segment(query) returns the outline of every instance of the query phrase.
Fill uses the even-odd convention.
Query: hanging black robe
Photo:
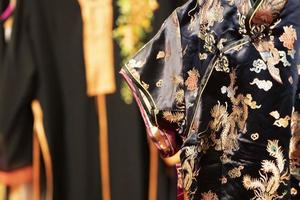
[[[31,103],[34,98],[40,101],[44,114],[44,124],[53,164],[54,186],[54,199],[101,199],[99,167],[98,124],[95,99],[87,97],[82,41],[82,25],[80,9],[78,2],[71,0],[22,0],[17,2],[14,19],[14,25],[11,39],[6,45],[2,44],[1,49],[2,54],[0,70],[0,170],[9,172],[32,165],[32,127],[33,119],[31,109]]]

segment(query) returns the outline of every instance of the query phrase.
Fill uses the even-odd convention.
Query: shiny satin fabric
[[[300,107],[299,84],[299,42],[300,24],[297,20],[300,16],[300,2],[296,0],[258,0],[254,2],[249,0],[192,0],[175,10],[162,26],[157,35],[131,59],[121,71],[133,91],[141,111],[151,125],[158,129],[148,129],[149,134],[164,156],[172,156],[177,150],[181,150],[182,186],[185,191],[186,199],[222,199],[226,200],[255,199],[259,200],[272,199],[299,199],[299,153],[299,132],[298,128]],[[158,131],[160,137],[155,137]]]

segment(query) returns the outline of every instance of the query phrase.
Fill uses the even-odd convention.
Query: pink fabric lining
[[[156,133],[152,133],[151,130],[151,123],[147,115],[139,98],[138,98],[136,89],[133,85],[132,81],[130,79],[127,75],[126,72],[125,73],[123,69],[120,72],[120,73],[124,78],[128,84],[131,89],[135,99],[137,103],[142,116],[146,127],[147,132],[150,137],[156,146],[160,151],[161,153],[164,153],[159,144],[155,141],[156,139],[154,135]],[[174,153],[175,155],[175,150],[171,144],[174,144],[170,141],[173,141],[172,136],[171,138],[166,134],[163,131],[159,130],[159,134],[161,135],[164,140],[164,141],[171,149],[172,155],[165,155],[163,154],[163,156],[172,156]]]
[[[179,163],[180,164],[176,164],[177,177],[177,200],[184,200],[185,196],[184,198],[184,189],[182,187],[183,182],[182,178],[181,169],[181,164]],[[181,186],[178,184],[179,180],[181,182]]]
[[[146,127],[147,132],[151,139],[153,139],[154,137],[150,127],[151,125],[151,123],[147,115],[139,98],[138,98],[136,89],[133,84],[131,80],[127,75],[125,71],[122,69],[120,72],[120,73],[128,84],[131,89],[135,99],[137,103],[142,116]],[[184,200],[184,191],[182,187],[177,186],[177,200]],[[167,144],[172,144],[176,142],[169,142],[171,141],[169,140],[174,141],[175,139],[172,140],[172,136],[168,136],[170,135],[164,133],[163,131],[159,130],[160,134],[167,140]],[[181,170],[181,164],[177,164],[176,166],[177,174],[177,182],[180,181],[182,182],[182,178],[180,170]],[[155,141],[155,139],[153,141],[159,150],[161,150],[160,146]],[[172,148],[172,152],[173,154],[175,153],[174,148]],[[170,156],[172,155],[167,155]]]
[[[14,10],[13,6],[11,5],[13,4],[9,4],[2,14],[0,16],[0,20],[4,21],[5,20],[11,16]]]

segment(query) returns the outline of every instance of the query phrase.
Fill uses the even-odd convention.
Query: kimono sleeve
[[[121,73],[132,91],[141,113],[147,128],[147,133],[160,151],[163,156],[172,156],[177,152],[181,144],[181,141],[179,136],[185,119],[185,115],[184,82],[182,76],[182,53],[180,29],[178,17],[175,10],[164,23],[156,35],[122,68]]]

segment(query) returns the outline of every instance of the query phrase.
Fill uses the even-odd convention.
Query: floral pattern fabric
[[[175,10],[165,22],[155,37],[136,54],[121,71],[134,93],[142,114],[155,129],[148,128],[148,132],[154,142],[164,156],[171,156],[179,150],[181,154],[180,182],[185,192],[185,198],[189,200],[230,200],[251,199],[255,200],[300,199],[300,86],[299,82],[300,66],[300,44],[299,40],[300,26],[296,19],[300,16],[300,2],[296,0],[190,0],[183,6]]]

